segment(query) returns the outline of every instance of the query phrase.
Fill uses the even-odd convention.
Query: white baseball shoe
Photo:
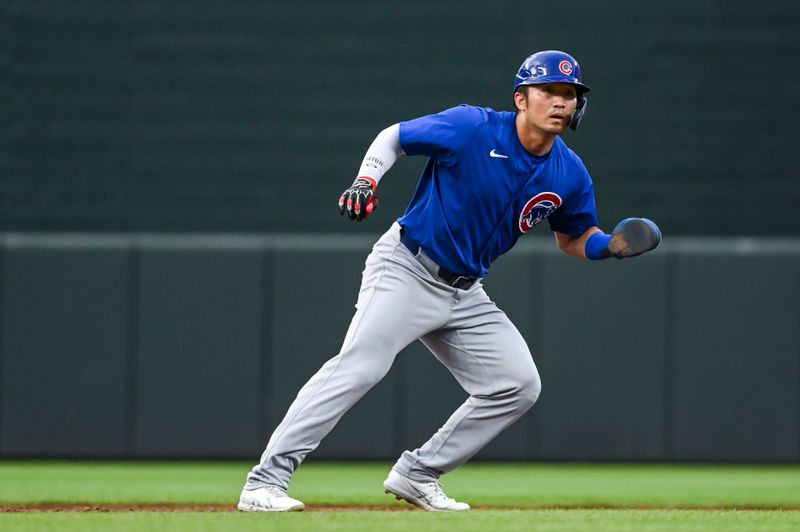
[[[432,511],[463,511],[471,509],[468,504],[456,501],[446,495],[438,481],[418,482],[407,478],[392,470],[389,474],[383,485],[387,494],[391,493],[399,500],[404,500],[425,510]]]
[[[253,490],[244,489],[240,496],[240,500],[237,507],[240,511],[249,512],[267,512],[290,511],[301,511],[305,508],[304,503],[288,496],[286,492],[277,486],[270,485]]]

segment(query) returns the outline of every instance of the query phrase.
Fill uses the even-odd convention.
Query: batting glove
[[[662,235],[660,230],[654,222],[645,218],[626,218],[617,224],[611,235],[611,239],[608,245],[608,250],[612,256],[619,259],[637,256],[654,249],[658,246],[662,239]]]
[[[365,220],[377,207],[379,203],[379,198],[375,196],[376,182],[368,177],[361,176],[356,178],[352,185],[346,190],[343,193],[339,199],[338,206],[341,215],[347,214],[350,219],[360,221]]]

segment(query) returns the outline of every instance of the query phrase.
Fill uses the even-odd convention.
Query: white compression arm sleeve
[[[365,176],[374,180],[377,187],[377,184],[385,173],[390,169],[400,156],[405,154],[400,144],[399,133],[399,124],[394,124],[379,133],[368,149],[358,171],[357,177]]]

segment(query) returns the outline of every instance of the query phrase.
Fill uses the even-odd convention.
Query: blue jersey
[[[547,217],[551,230],[577,237],[598,223],[592,181],[580,158],[558,136],[547,156],[535,156],[525,150],[517,136],[514,112],[497,112],[492,109],[461,105],[439,113],[400,123],[400,143],[407,155],[424,155],[429,157],[413,197],[399,223],[433,260],[452,272],[473,277],[484,277],[494,259],[513,247],[521,235]]]

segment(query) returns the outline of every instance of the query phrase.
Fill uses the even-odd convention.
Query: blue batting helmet
[[[522,85],[533,85],[551,83],[567,83],[575,86],[578,94],[578,105],[570,120],[570,126],[573,130],[577,128],[586,110],[588,101],[584,94],[592,89],[582,83],[580,66],[574,58],[565,52],[554,50],[536,52],[527,58],[520,67],[515,77],[514,92]]]

